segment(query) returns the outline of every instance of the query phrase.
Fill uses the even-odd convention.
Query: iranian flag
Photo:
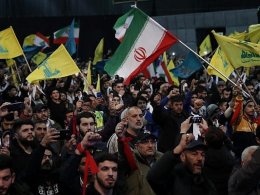
[[[117,75],[124,78],[126,84],[129,84],[130,80],[139,73],[144,71],[154,60],[166,50],[172,46],[177,40],[173,35],[151,18],[137,8],[133,8],[123,16],[119,18],[114,26],[114,28],[120,29],[120,25],[126,26],[123,28],[122,26],[123,31],[119,36],[122,41],[112,57],[105,65],[105,70],[110,76]],[[131,21],[129,24],[129,19]]]
[[[65,44],[69,36],[70,26],[71,25],[67,26],[55,32],[54,31],[53,37],[54,35],[53,39],[53,43],[56,44]],[[79,40],[79,24],[77,23],[75,23],[74,28],[74,36],[76,44],[78,44]]]

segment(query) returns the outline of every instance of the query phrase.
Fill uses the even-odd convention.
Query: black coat
[[[228,193],[228,180],[230,176],[230,174],[235,164],[235,159],[232,155],[230,151],[227,149],[225,145],[224,145],[220,148],[216,149],[212,148],[208,148],[206,151],[206,155],[204,168],[204,172],[207,176],[214,184],[216,188],[219,195],[227,195]]]
[[[153,112],[153,118],[155,122],[159,125],[160,125],[160,129],[158,141],[158,151],[163,152],[165,152],[172,149],[176,146],[176,142],[178,135],[179,137],[181,123],[188,118],[188,114],[184,113],[182,113],[178,114],[170,110],[166,110],[159,106],[155,108]]]
[[[216,195],[216,191],[214,186],[210,180],[203,174],[199,175],[195,175],[190,172],[182,163],[180,163],[178,155],[173,155],[172,151],[165,153],[155,164],[150,170],[147,175],[147,179],[155,193],[159,195]]]

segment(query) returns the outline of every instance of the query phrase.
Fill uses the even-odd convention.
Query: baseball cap
[[[218,115],[220,110],[216,104],[210,104],[207,108],[206,110],[209,118],[213,119]]]
[[[190,150],[201,149],[205,150],[206,148],[206,146],[202,141],[198,140],[193,140],[190,142],[189,143],[184,150]]]
[[[45,104],[39,103],[40,104],[36,104],[33,109],[33,112],[36,113],[42,110],[43,109],[47,109],[47,106]]]
[[[151,139],[156,140],[157,139],[156,136],[155,136],[152,134],[148,132],[140,132],[136,138],[137,143],[139,143],[146,140]]]

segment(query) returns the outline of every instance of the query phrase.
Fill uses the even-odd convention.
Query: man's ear
[[[186,158],[185,153],[183,151],[180,156],[181,161],[184,162],[185,162]]]

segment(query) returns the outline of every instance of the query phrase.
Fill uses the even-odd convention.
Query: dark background
[[[129,10],[132,3],[113,4],[113,0],[0,0],[0,31],[12,25],[21,44],[22,44],[24,37],[33,33],[40,32],[43,34],[52,38],[52,33],[57,30],[70,24],[74,17],[80,24],[80,44],[79,44],[77,56],[84,60],[90,57],[93,57],[95,48],[101,38],[105,37],[105,52],[109,49],[115,50],[118,45],[118,41],[114,37],[114,31],[112,28],[117,18]],[[174,15],[178,14],[215,11],[257,8],[260,4],[260,0],[248,0],[246,1],[230,0],[163,0],[148,0],[146,1],[138,2],[138,7],[151,16]],[[118,2],[119,0],[114,0]]]

